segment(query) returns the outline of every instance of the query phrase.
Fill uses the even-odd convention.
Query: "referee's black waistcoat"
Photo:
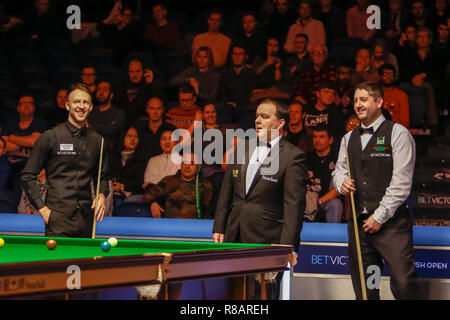
[[[386,119],[374,133],[364,149],[362,149],[361,140],[361,131],[357,127],[352,133],[349,140],[348,150],[349,164],[351,176],[355,181],[356,192],[355,193],[355,207],[357,216],[360,217],[365,207],[369,215],[373,213],[378,207],[392,178],[393,170],[392,148],[391,139],[394,123]],[[402,204],[397,211],[404,208],[405,204]]]
[[[46,205],[52,210],[63,213],[70,217],[78,208],[82,209],[83,214],[87,214],[92,211],[91,206],[93,201],[92,194],[92,187],[96,185],[99,165],[101,146],[101,136],[91,129],[85,127],[78,129],[69,122],[47,131],[43,134],[47,136],[47,146],[42,151],[47,150],[46,154],[41,154],[37,157],[45,157],[43,165],[46,170],[46,174],[48,185],[48,190],[46,200]],[[103,156],[100,188],[99,192],[107,196],[109,192],[106,157],[104,151]],[[34,161],[30,157],[30,161]]]

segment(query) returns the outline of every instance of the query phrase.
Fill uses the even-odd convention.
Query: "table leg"
[[[169,287],[168,283],[164,283],[164,300],[169,300]]]
[[[266,288],[265,273],[260,274],[261,283],[260,281],[261,287],[261,300],[267,300]]]
[[[242,278],[243,285],[242,292],[242,296],[243,294],[242,300],[247,300],[247,288],[248,290],[247,281],[247,277],[245,274]]]
[[[253,279],[255,279],[251,276],[247,276],[243,275],[244,276],[236,276],[227,278],[227,292],[226,296],[231,300],[243,300],[252,299],[252,294],[251,292],[252,288],[251,283],[247,283]]]

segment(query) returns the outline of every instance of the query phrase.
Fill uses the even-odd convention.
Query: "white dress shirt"
[[[263,163],[269,152],[281,139],[281,135],[271,140],[270,143],[271,147],[270,148],[266,145],[257,145],[254,150],[250,158],[246,173],[246,193],[248,193],[249,189],[258,170],[261,164]]]
[[[166,176],[175,175],[181,167],[180,162],[181,164],[181,157],[178,164],[173,162],[171,158],[172,154],[166,154],[164,153],[157,156],[150,158],[147,165],[144,175],[144,183],[149,183],[156,184],[160,181]],[[174,156],[178,156],[175,153]]]
[[[392,149],[393,169],[392,178],[380,203],[378,208],[373,212],[373,217],[378,223],[382,224],[392,217],[397,209],[406,199],[410,193],[412,184],[415,161],[415,143],[413,138],[409,131],[402,125],[395,123],[393,127],[391,138]],[[342,139],[337,163],[335,169],[332,173],[333,179],[333,185],[342,195],[341,188],[342,184],[348,177],[348,172],[346,160],[346,150],[352,131],[346,134]],[[365,132],[361,137],[361,142],[362,150],[365,148],[372,136],[371,133]],[[374,133],[386,118],[382,115],[380,115],[369,127],[373,127]],[[366,127],[361,123],[362,128]],[[367,211],[365,207],[363,212]]]

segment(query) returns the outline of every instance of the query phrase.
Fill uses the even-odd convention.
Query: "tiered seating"
[[[418,154],[415,171],[410,203],[414,218],[418,224],[426,224],[431,223],[434,219],[434,223],[449,219],[449,213],[450,205],[448,202],[448,196],[450,193],[450,138],[444,138],[436,141],[421,141],[417,138],[418,144],[418,150],[424,150],[423,154]]]
[[[66,88],[71,84],[81,81],[81,68],[85,66],[94,66],[99,79],[108,81],[114,86],[127,78],[128,61],[135,58],[143,62],[143,66],[152,70],[155,76],[155,80],[165,91],[167,98],[166,110],[178,105],[178,88],[168,87],[168,80],[192,64],[190,52],[190,45],[195,35],[206,31],[206,19],[209,12],[205,10],[189,17],[185,12],[169,10],[169,19],[178,23],[182,36],[182,51],[174,51],[154,50],[144,45],[136,47],[134,51],[128,53],[121,61],[117,62],[111,51],[103,47],[102,38],[89,38],[73,44],[67,39],[49,39],[43,43],[31,38],[18,38],[0,46],[0,125],[4,125],[15,112],[17,105],[17,95],[24,91],[30,92],[35,99],[38,114],[45,115],[55,107],[55,97],[58,89]],[[413,191],[409,202],[410,208],[416,219],[423,220],[442,216],[449,208],[448,204],[441,205],[438,197],[448,195],[450,190],[450,175],[449,154],[450,142],[446,140],[432,141],[416,136],[418,153]],[[427,97],[423,89],[400,85],[399,88],[407,93],[410,105],[410,122],[412,128],[422,128],[426,113]],[[365,45],[361,39],[337,38],[329,49],[328,57],[337,62],[352,61],[358,49]],[[239,128],[248,129],[249,124],[253,126],[255,115],[254,110],[241,111],[238,118],[233,120],[230,113],[218,103],[217,108],[217,122],[227,128]],[[114,209],[114,215],[129,216],[151,216],[148,206],[141,203],[125,203]],[[243,11],[235,11],[224,18],[222,32],[230,36],[238,32]],[[0,212],[7,212],[9,203],[0,197]],[[151,21],[150,12],[145,12],[142,21],[147,22]],[[230,123],[236,119],[238,123]]]
[[[104,65],[106,66],[102,66],[97,70],[99,81],[100,79],[102,80],[110,82],[113,86],[121,82],[126,76],[125,72],[124,72],[123,68],[112,66],[108,66]]]
[[[399,89],[403,91],[407,94],[408,98],[408,102],[410,107],[410,128],[419,128],[423,127],[425,121],[425,117],[427,110],[427,95],[425,89],[417,87],[411,87],[410,85],[400,84]]]
[[[360,39],[350,38],[339,38],[334,41],[333,45],[329,48],[328,57],[339,62],[348,61],[352,61],[356,55],[357,51],[364,46],[364,42]]]

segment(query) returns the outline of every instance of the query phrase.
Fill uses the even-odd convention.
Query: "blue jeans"
[[[343,212],[343,202],[338,198],[334,198],[329,200],[324,204],[324,207],[320,210],[322,210],[325,217],[325,222],[332,223],[340,223],[342,218]]]

